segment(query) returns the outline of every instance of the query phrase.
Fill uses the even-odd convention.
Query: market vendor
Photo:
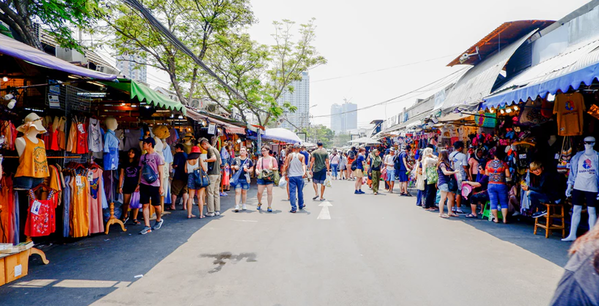
[[[474,189],[470,197],[471,209],[472,212],[465,217],[468,218],[478,218],[478,205],[482,205],[481,206],[480,214],[484,208],[484,204],[489,201],[489,196],[487,190],[488,186],[489,178],[486,174],[483,166],[486,162],[482,159],[478,166],[476,181],[465,181],[465,183],[475,188]]]
[[[540,203],[553,203],[559,199],[556,183],[559,181],[555,174],[548,171],[544,171],[544,168],[541,162],[535,161],[529,165],[530,180],[530,184],[523,184],[522,189],[526,191],[531,203],[530,209],[533,213],[532,217],[537,218],[543,216],[547,213]],[[537,208],[541,209],[537,212],[535,212]]]

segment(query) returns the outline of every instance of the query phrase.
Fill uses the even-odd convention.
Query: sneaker
[[[268,207],[267,210],[267,212],[272,212],[273,211],[271,207]]]
[[[214,217],[215,215],[215,213],[206,213],[205,216],[208,217]],[[220,216],[220,213],[219,214]]]
[[[544,211],[536,212],[532,214],[532,218],[537,218],[547,215],[547,211],[546,210]]]
[[[218,211],[216,212],[212,215],[219,216],[220,216],[220,212]]]
[[[294,209],[290,210],[290,213],[296,213],[296,210],[292,210]]]
[[[299,205],[299,209],[302,210],[305,206],[306,205]]]
[[[361,194],[365,194],[365,192],[361,190],[359,190],[360,195]]]
[[[240,209],[239,205],[237,204],[236,203],[234,210],[234,212],[238,212]]]
[[[354,194],[362,194],[357,190],[355,190]]]
[[[144,229],[138,233],[142,234],[140,235],[144,235],[152,232],[152,229],[149,227],[144,227]]]
[[[152,228],[152,230],[156,230],[160,229],[163,223],[164,223],[164,219],[159,220],[161,221],[156,221],[156,222]]]
[[[262,204],[259,203],[257,206],[257,210],[259,210],[260,212]]]
[[[247,209],[246,204],[242,204],[242,210],[246,211],[245,210]]]

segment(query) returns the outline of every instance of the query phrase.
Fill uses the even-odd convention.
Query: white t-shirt
[[[455,151],[450,154],[449,159],[451,160],[452,164],[452,168],[455,170],[459,170],[460,177],[458,177],[459,182],[467,179],[467,175],[466,172],[463,167],[468,165],[467,157],[464,153],[456,151]]]
[[[394,170],[394,165],[389,166],[389,165],[386,164],[394,164],[393,158],[397,155],[393,156],[390,154],[389,154],[385,156],[384,162],[386,166],[387,170]]]
[[[597,175],[596,177],[597,165],[593,161],[593,159],[586,156],[582,155],[578,162],[578,172],[575,180],[574,189],[587,192],[598,192],[597,187]]]

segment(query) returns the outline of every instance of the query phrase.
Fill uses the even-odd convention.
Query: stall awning
[[[205,120],[222,126],[226,129],[227,133],[245,135],[247,130],[243,127],[241,127],[222,121],[217,119],[200,113],[186,106],[186,116],[196,121]]]
[[[441,107],[444,111],[455,108],[465,106],[477,105],[482,102],[484,97],[488,96],[491,92],[500,74],[508,61],[519,47],[538,30],[534,30],[490,57],[472,68],[461,77],[453,88],[448,94]]]
[[[287,129],[283,128],[275,128],[269,129],[267,128],[261,136],[262,139],[267,140],[272,140],[285,142],[290,143],[301,143],[301,139],[297,135],[297,134]]]
[[[559,55],[547,60],[527,69],[504,85],[493,95],[486,97],[482,107],[485,109],[492,108],[515,103],[524,102],[530,99],[534,100],[539,96],[543,98],[549,93],[554,94],[559,90],[566,92],[572,87],[575,91],[583,83],[590,86],[594,79],[599,78],[599,39],[594,41],[572,46]]]
[[[7,36],[0,34],[0,53],[23,60],[29,63],[50,69],[59,70],[71,74],[101,80],[111,81],[117,79],[117,76],[103,73],[92,70],[74,65],[68,62],[48,54],[42,51],[20,42]]]
[[[137,99],[141,102],[144,102],[159,108],[179,111],[186,115],[186,108],[182,103],[172,100],[165,96],[140,83],[138,83],[132,80],[124,79],[119,79],[119,82],[101,82],[106,85],[128,93],[131,99]]]

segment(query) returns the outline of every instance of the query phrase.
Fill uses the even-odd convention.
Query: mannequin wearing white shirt
[[[584,138],[585,151],[577,153],[571,161],[571,169],[566,192],[566,197],[571,197],[573,192],[588,194],[594,194],[593,200],[597,199],[598,188],[597,175],[599,160],[599,153],[594,150],[595,138],[590,136]],[[576,234],[581,217],[582,207],[582,203],[574,202],[570,232],[568,236],[561,241],[573,241],[577,239]],[[589,228],[593,228],[596,222],[596,207],[587,204],[587,209],[589,217],[588,222]],[[587,197],[587,203],[591,197]],[[582,163],[583,166],[578,166]]]

